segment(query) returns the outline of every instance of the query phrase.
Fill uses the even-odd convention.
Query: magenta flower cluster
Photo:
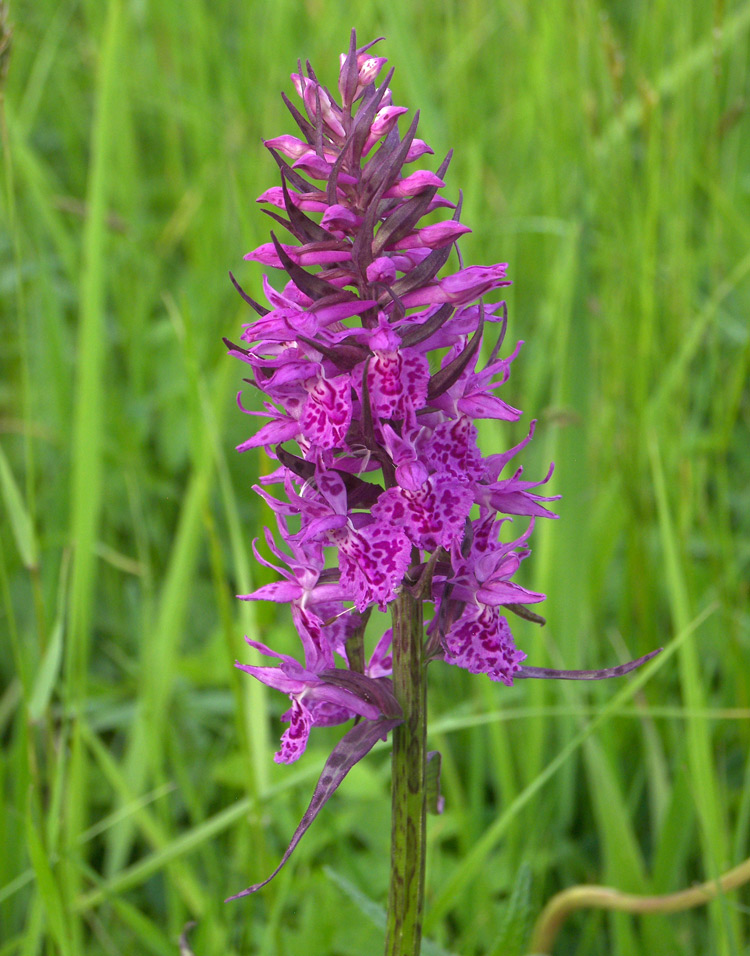
[[[541,482],[526,481],[509,463],[533,436],[534,422],[523,440],[506,452],[483,456],[477,445],[476,419],[515,422],[522,414],[495,394],[507,380],[518,349],[503,359],[499,353],[505,330],[505,302],[484,302],[508,284],[505,264],[471,266],[440,276],[459,238],[471,230],[459,222],[460,207],[440,195],[450,154],[434,173],[410,165],[433,150],[416,136],[418,114],[402,136],[397,123],[407,109],[392,104],[389,74],[376,85],[386,60],[352,41],[349,53],[341,56],[338,103],[309,67],[291,76],[303,109],[283,97],[300,132],[265,141],[281,172],[281,183],[258,199],[294,242],[276,237],[244,257],[286,273],[288,283],[278,292],[264,276],[267,309],[238,289],[259,315],[229,350],[250,367],[248,382],[264,396],[263,411],[242,410],[268,419],[238,450],[262,447],[278,466],[256,490],[275,512],[282,548],[266,529],[267,558],[253,544],[257,559],[282,578],[241,597],[288,603],[302,644],[302,661],[247,641],[279,666],[237,666],[292,698],[277,762],[292,762],[303,752],[312,726],[339,724],[356,716],[371,720],[397,712],[389,687],[391,631],[385,633],[367,662],[361,657],[362,637],[370,608],[386,609],[402,588],[418,589],[435,609],[425,631],[426,655],[512,685],[526,655],[516,647],[507,619],[507,610],[540,620],[524,608],[545,598],[513,582],[536,517],[554,517],[534,490]],[[527,530],[508,543],[501,538],[513,516],[529,516]],[[494,325],[497,340],[483,360],[484,346]],[[450,218],[433,222],[439,210],[448,210]]]
[[[526,666],[508,625],[507,611],[541,624],[545,621],[529,608],[545,598],[513,581],[537,517],[555,517],[534,489],[548,481],[529,482],[510,463],[533,437],[534,421],[524,439],[506,451],[483,456],[477,444],[477,419],[515,422],[522,414],[495,394],[507,380],[520,344],[508,357],[499,357],[506,328],[505,302],[492,300],[508,282],[505,264],[472,266],[440,275],[467,226],[460,223],[460,206],[440,195],[450,153],[435,172],[407,167],[432,150],[416,136],[418,113],[402,136],[397,121],[408,110],[391,104],[390,73],[376,85],[386,60],[371,53],[374,42],[358,48],[353,31],[348,52],[341,57],[338,103],[308,65],[291,76],[303,109],[282,96],[300,132],[265,141],[279,168],[282,182],[259,197],[268,215],[295,240],[282,243],[276,236],[244,257],[287,274],[282,292],[263,279],[269,307],[258,304],[231,278],[258,318],[243,328],[241,345],[226,341],[231,353],[249,366],[247,382],[264,396],[262,411],[240,408],[267,421],[238,450],[261,447],[278,466],[254,488],[275,512],[279,541],[265,528],[266,556],[252,543],[257,560],[278,573],[280,579],[240,597],[288,604],[301,642],[301,661],[249,638],[248,643],[278,664],[237,666],[292,699],[276,762],[293,762],[304,752],[311,728],[356,720],[329,755],[309,804],[279,864],[270,876],[230,898],[256,893],[277,874],[345,775],[377,742],[408,719],[393,691],[391,645],[395,639],[403,689],[405,652],[424,626],[419,663],[439,659],[509,685],[519,678],[599,679],[624,675],[659,652],[605,670],[569,671]],[[364,635],[372,607],[386,609],[398,600],[398,629],[385,631],[367,660]],[[529,519],[515,539],[509,528],[516,515]],[[418,608],[433,608],[405,622],[403,607]]]

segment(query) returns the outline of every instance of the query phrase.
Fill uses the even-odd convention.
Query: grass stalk
[[[91,136],[91,160],[87,188],[87,218],[84,226],[80,300],[80,318],[77,358],[77,383],[71,455],[72,467],[70,514],[70,538],[75,544],[72,572],[65,678],[65,698],[73,716],[65,838],[71,844],[86,826],[88,781],[87,762],[80,732],[88,679],[91,627],[97,563],[95,551],[100,519],[103,468],[102,445],[105,399],[103,376],[107,324],[105,320],[107,277],[106,264],[107,242],[105,221],[112,182],[111,176],[117,125],[117,88],[122,27],[122,8],[120,0],[110,0],[101,44]],[[76,867],[65,866],[65,891],[75,897],[81,884]],[[72,944],[77,952],[82,948],[83,927],[72,917]]]

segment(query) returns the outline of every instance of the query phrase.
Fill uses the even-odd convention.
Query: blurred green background
[[[561,520],[537,527],[524,582],[548,593],[545,629],[518,621],[515,634],[535,666],[604,667],[661,646],[668,648],[640,678],[592,685],[520,681],[512,690],[438,664],[431,669],[431,746],[443,752],[446,813],[430,820],[427,933],[439,952],[498,956],[525,952],[528,923],[554,891],[587,880],[641,893],[666,893],[716,876],[750,855],[750,618],[748,614],[750,434],[750,137],[747,119],[750,3],[653,0],[512,2],[375,0],[360,12],[344,1],[29,0],[14,3],[2,122],[0,469],[0,733],[0,954],[173,954],[187,920],[196,956],[359,956],[383,949],[377,906],[385,902],[388,871],[389,765],[384,747],[353,770],[277,880],[258,896],[225,905],[222,899],[268,874],[290,837],[339,729],[317,730],[304,760],[289,768],[272,763],[285,702],[233,669],[246,632],[290,652],[296,643],[287,610],[238,603],[232,596],[270,579],[249,550],[267,516],[250,488],[264,466],[256,454],[232,451],[255,427],[233,404],[243,371],[221,344],[252,317],[228,282],[228,269],[259,299],[262,270],[241,260],[270,229],[254,198],[278,179],[260,138],[295,131],[279,97],[300,56],[333,88],[352,25],[395,66],[394,103],[421,109],[420,135],[436,149],[431,168],[453,147],[447,193],[464,192],[465,263],[510,262],[509,342],[527,341],[502,396],[527,412],[516,428],[489,422],[480,435],[485,452],[504,450],[538,417],[537,436],[524,457],[526,477],[541,477],[553,458]],[[567,924],[556,950],[570,955],[747,953],[748,889],[686,914],[641,918],[579,913]]]

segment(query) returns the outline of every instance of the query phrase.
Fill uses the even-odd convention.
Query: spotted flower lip
[[[248,644],[267,656],[278,658],[282,664],[276,668],[250,665],[237,662],[236,666],[271,687],[289,695],[293,705],[284,717],[290,721],[290,727],[283,733],[280,750],[274,757],[277,763],[288,763],[299,758],[304,753],[311,727],[337,725],[356,717],[375,720],[382,714],[374,679],[361,675],[361,684],[351,684],[347,687],[331,679],[335,673],[332,650],[324,645],[316,647],[309,665],[305,668],[290,656],[279,654],[259,642],[247,639]],[[312,646],[307,629],[315,621],[319,627],[322,623],[307,611],[307,623],[296,621],[300,634],[308,633],[308,644]]]

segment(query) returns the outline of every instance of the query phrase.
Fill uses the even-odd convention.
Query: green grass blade
[[[38,544],[30,516],[14,478],[10,465],[4,451],[0,445],[0,488],[15,542],[23,563],[28,570],[38,566]]]

